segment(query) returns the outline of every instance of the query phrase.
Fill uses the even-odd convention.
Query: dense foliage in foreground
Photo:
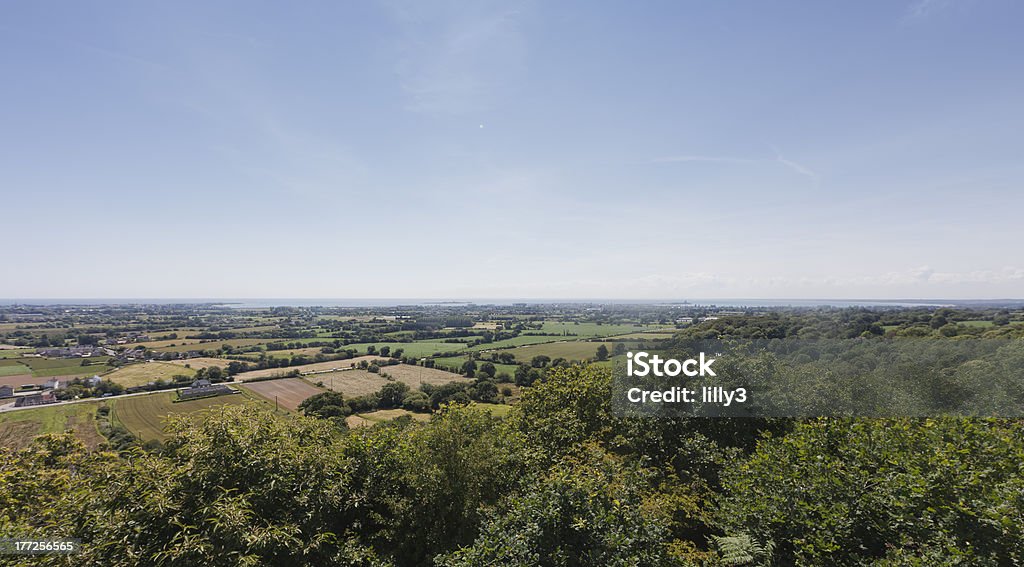
[[[0,454],[0,533],[6,535],[81,538],[85,553],[71,557],[48,556],[42,562],[71,565],[762,565],[1015,565],[1024,560],[1024,428],[1017,422],[950,420],[646,420],[617,418],[610,412],[610,372],[590,367],[559,368],[524,393],[522,401],[505,420],[495,419],[478,406],[447,405],[428,424],[404,421],[343,433],[322,419],[276,416],[247,408],[225,408],[198,427],[183,420],[160,452],[88,452],[70,436],[43,436],[31,449]]]

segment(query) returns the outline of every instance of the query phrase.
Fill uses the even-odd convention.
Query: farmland
[[[232,339],[228,340],[200,342],[186,344],[180,344],[181,341],[171,341],[178,342],[178,346],[170,346],[154,349],[160,352],[179,352],[220,350],[222,346],[241,347],[260,345],[263,341],[259,339]]]
[[[309,397],[325,391],[300,378],[284,378],[279,379],[248,383],[238,387],[252,392],[272,403],[278,404],[282,407],[293,411],[297,409],[300,403]]]
[[[69,431],[91,448],[96,448],[104,441],[97,429],[95,421],[95,413],[101,402],[91,402],[77,403],[15,411],[0,412],[0,447],[22,448],[28,445],[35,436],[50,433],[61,433]]]
[[[109,357],[54,359],[35,357],[0,359],[0,376],[31,374],[34,378],[44,378],[58,376],[66,377],[77,376],[89,376],[107,371],[111,368],[105,364],[109,359]]]
[[[35,349],[11,348],[7,348],[5,349],[0,349],[0,360],[4,359],[13,358],[17,358],[21,357],[26,354],[31,354]]]
[[[21,374],[19,375],[0,375],[0,386],[7,385],[17,388],[22,385],[35,384],[41,380],[34,377],[30,374]]]
[[[558,358],[564,358],[570,361],[583,361],[595,358],[597,348],[601,345],[605,345],[610,351],[614,347],[614,343],[573,341],[524,346],[507,351],[515,356],[517,360],[527,362],[536,356],[541,355],[547,356],[553,359]]]
[[[18,375],[31,374],[33,369],[19,362],[7,361],[11,364],[4,364],[0,365],[0,377],[5,376]]]
[[[416,413],[401,409],[391,409],[389,410],[379,410],[372,412],[351,415],[346,418],[346,424],[351,428],[368,427],[404,416],[409,416],[414,420],[423,422],[430,419],[430,414],[422,413]]]
[[[202,419],[209,411],[227,405],[237,405],[242,404],[261,405],[261,402],[243,394],[228,395],[177,402],[172,401],[178,396],[175,392],[158,392],[150,394],[126,397],[110,400],[114,420],[142,440],[164,440],[166,436],[167,417],[172,416],[187,416],[191,419]]]
[[[231,362],[231,360],[217,358],[197,357],[198,358],[181,359],[168,361],[168,363],[197,370],[205,368],[215,367],[226,368]]]
[[[387,347],[392,351],[399,349],[403,350],[403,356],[418,358],[433,356],[439,353],[456,352],[464,350],[469,346],[463,342],[423,341],[415,342],[391,342],[361,343],[346,345],[346,348],[353,348],[364,354],[367,352],[368,347],[374,347],[377,352],[382,348]]]
[[[316,375],[308,378],[312,383],[322,383],[324,388],[331,389],[342,393],[347,397],[360,396],[375,393],[390,380],[380,374],[358,369],[353,369]],[[381,368],[381,372],[396,380],[404,383],[414,390],[419,388],[422,383],[438,385],[454,382],[471,382],[471,380],[447,371],[408,365],[392,365]]]
[[[349,359],[280,368],[271,368],[260,370],[245,372],[237,375],[237,379],[244,381],[255,379],[282,376],[286,376],[293,372],[297,371],[302,374],[325,372],[334,370],[351,368],[358,365],[362,362],[370,363],[381,360],[381,357],[373,356],[363,356]]]
[[[127,387],[140,386],[158,380],[170,381],[175,375],[191,376],[195,374],[195,370],[180,365],[161,362],[148,362],[144,363],[127,365],[102,376],[104,378]]]

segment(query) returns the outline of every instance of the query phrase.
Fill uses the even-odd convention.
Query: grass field
[[[249,383],[239,387],[257,394],[271,403],[277,403],[282,407],[292,411],[296,410],[301,402],[312,396],[325,391],[300,378],[287,378],[281,379]]]
[[[0,349],[0,359],[19,358],[25,354],[29,354],[33,353],[36,349],[29,349],[17,348],[15,349]]]
[[[450,357],[434,359],[434,363],[437,368],[446,369],[452,372],[461,373],[462,365],[470,358],[467,356],[457,356],[455,357]],[[514,376],[518,364],[507,364],[493,363],[496,369],[496,374],[505,373]],[[478,366],[484,362],[477,360]]]
[[[217,366],[224,370],[230,364],[231,360],[217,358],[199,357],[198,358],[194,358],[179,360],[167,361],[167,363],[183,367],[188,367],[195,370]]]
[[[564,358],[570,361],[585,361],[595,357],[597,348],[603,343],[611,353],[615,343],[607,342],[595,342],[571,341],[524,346],[506,351],[511,353],[515,356],[517,361],[528,363],[534,356],[545,355],[553,359],[558,358]]]
[[[235,347],[250,346],[262,344],[268,342],[268,339],[229,339],[231,340],[212,341],[175,346],[153,349],[162,352],[180,352],[218,350],[224,345]]]
[[[177,396],[176,392],[163,391],[145,395],[124,397],[110,400],[114,420],[142,440],[164,440],[166,436],[165,429],[168,417],[172,415],[188,415],[192,418],[200,419],[211,410],[226,405],[251,404],[259,404],[260,402],[244,394],[235,394],[178,402],[173,401]]]
[[[143,347],[155,350],[184,345],[198,344],[201,340],[197,339],[189,339],[179,338],[175,339],[145,341],[130,343],[122,345],[118,345],[118,348],[131,349],[139,347]]]
[[[962,321],[959,323],[967,326],[976,327],[989,327],[994,326],[994,322],[989,320],[969,320],[967,321]]]
[[[191,376],[195,374],[195,370],[179,365],[162,362],[147,362],[145,363],[127,365],[102,376],[104,378],[127,387],[140,386],[161,379],[169,381],[176,375],[182,375]]]
[[[575,340],[575,337],[551,336],[525,335],[521,335],[513,338],[478,345],[468,348],[469,351],[481,351],[503,349],[526,345],[537,344],[569,340]]]
[[[608,338],[613,338],[617,340],[645,340],[649,341],[654,340],[663,340],[670,339],[675,336],[675,332],[669,332],[651,331],[649,332],[631,333],[623,335],[617,335]]]
[[[299,355],[314,356],[322,352],[322,347],[311,347],[306,348],[283,350],[269,350],[265,352],[268,358],[272,357],[281,359],[288,358]]]
[[[417,358],[427,357],[432,356],[436,353],[457,352],[467,349],[467,343],[447,343],[439,341],[423,341],[421,342],[397,343],[361,343],[346,345],[342,348],[355,348],[361,353],[365,353],[369,346],[374,346],[378,352],[383,347],[389,347],[392,352],[398,349],[403,349],[403,356],[411,356]]]
[[[19,362],[8,360],[1,361],[8,364],[0,364],[0,377],[5,376],[31,374],[33,369]]]
[[[672,327],[665,325],[640,325],[620,324],[574,323],[546,321],[542,326],[541,332],[548,333],[564,333],[573,334],[579,338],[585,338],[604,337],[665,329]]]
[[[34,357],[24,357],[26,358],[0,359],[0,376],[30,373],[37,378],[41,378],[57,376],[90,376],[107,371],[111,368],[105,364],[111,358],[107,357],[53,359]]]
[[[0,413],[0,447],[22,448],[28,446],[36,436],[49,433],[60,433],[69,431],[91,448],[95,448],[105,441],[97,429],[95,421],[95,412],[102,402],[96,401],[57,405],[26,410],[10,411]]]
[[[481,404],[479,406],[490,412],[495,417],[504,418],[508,415],[512,408],[512,405],[500,404]]]
[[[428,421],[432,415],[425,413],[416,413],[401,409],[391,409],[389,410],[380,410],[373,412],[351,415],[346,418],[346,423],[350,428],[367,427],[406,415],[410,415],[415,421]]]

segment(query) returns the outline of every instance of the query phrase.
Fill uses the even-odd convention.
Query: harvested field
[[[21,375],[5,376],[0,375],[0,386],[5,385],[13,386],[16,390],[22,385],[31,384],[40,384],[46,381],[46,378],[36,378],[29,374],[19,374]]]
[[[140,386],[161,379],[170,382],[175,375],[193,376],[196,371],[182,366],[161,362],[148,362],[144,363],[127,365],[103,376],[104,378],[127,387]]]
[[[191,339],[179,338],[177,339],[172,339],[144,341],[129,343],[118,345],[118,348],[130,349],[143,347],[151,349],[166,349],[170,347],[175,347],[179,346],[196,344],[200,343],[200,339]]]
[[[426,383],[434,385],[439,385],[454,382],[472,382],[472,379],[441,369],[418,366],[400,364],[381,367],[381,372],[395,379],[406,383],[413,389],[417,389],[421,383]]]
[[[379,360],[384,360],[380,357],[374,356],[363,356],[349,359],[333,361],[281,368],[271,368],[241,373],[236,376],[237,380],[246,381],[255,378],[264,378],[278,376],[286,376],[297,369],[302,374],[306,374],[316,372],[329,372],[332,370],[348,369],[358,365],[362,361],[369,363]]]
[[[293,411],[297,409],[301,402],[310,397],[325,391],[300,378],[285,378],[280,379],[248,383],[240,387],[255,393],[272,403],[276,402],[282,407]]]
[[[322,347],[308,347],[306,348],[279,350],[270,350],[266,351],[267,358],[287,359],[297,355],[314,356],[322,352]]]
[[[310,376],[309,380],[314,383],[323,383],[323,387],[334,391],[341,392],[347,398],[356,397],[375,393],[389,381],[378,374],[368,372],[364,370],[355,369],[351,370],[340,371]]]
[[[154,349],[163,352],[180,352],[218,350],[224,345],[235,347],[250,346],[261,344],[267,342],[267,340],[261,339],[229,339],[231,340],[210,341],[184,345],[179,344],[183,341],[178,340],[179,346],[173,347],[166,347]]]
[[[215,366],[224,369],[233,361],[227,359],[204,357],[200,357],[196,358],[167,361],[167,363],[182,366],[187,366],[195,370],[207,368]]]
[[[384,376],[359,369],[343,371],[313,375],[306,378],[311,382],[315,383],[322,382],[325,388],[343,393],[347,397],[355,397],[375,393],[389,380]],[[437,385],[453,382],[469,382],[473,380],[442,370],[406,365],[394,365],[381,367],[381,371],[394,379],[405,383],[413,390],[418,390],[421,383]]]

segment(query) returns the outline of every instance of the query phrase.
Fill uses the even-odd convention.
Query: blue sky
[[[931,0],[907,2],[302,2],[7,2],[0,6],[0,213],[7,252],[0,297],[144,297],[891,298],[987,298],[1024,296],[1024,34],[1018,33],[1024,4],[997,0]]]

